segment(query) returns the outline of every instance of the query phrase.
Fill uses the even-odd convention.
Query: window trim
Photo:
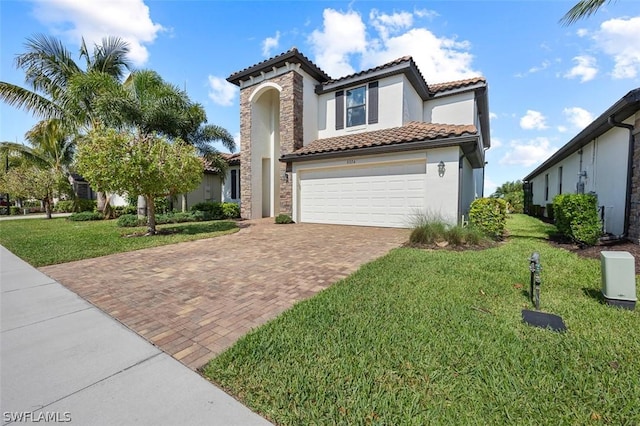
[[[367,124],[367,85],[362,85],[349,89],[345,90],[345,127],[355,127],[365,125]],[[353,106],[349,106],[349,98],[350,92],[354,92],[357,90],[362,90],[364,95],[362,103]],[[357,108],[363,108],[362,121],[356,124],[350,124],[349,119],[349,112]]]

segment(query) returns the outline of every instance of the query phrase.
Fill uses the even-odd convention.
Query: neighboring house
[[[553,198],[558,194],[569,193],[592,193],[597,195],[604,231],[609,234],[629,239],[636,243],[640,243],[640,135],[640,87],[625,95],[524,179],[525,199],[525,211],[532,212],[535,206],[543,207],[553,202]]]
[[[174,208],[179,210],[183,208],[187,210],[197,203],[207,201],[240,203],[240,153],[232,154],[222,153],[221,155],[225,158],[229,165],[225,178],[224,184],[220,178],[218,170],[213,168],[205,162],[203,178],[198,187],[192,191],[186,194],[178,194],[175,198]],[[77,197],[85,199],[97,199],[97,193],[92,189],[87,181],[80,174],[72,174],[70,181]],[[128,204],[126,196],[111,194],[109,203],[113,206],[124,206]]]
[[[232,154],[222,153],[221,155],[226,159],[229,166],[225,176],[224,183],[220,178],[219,171],[213,168],[205,162],[203,179],[198,187],[184,196],[184,207],[187,211],[194,205],[201,202],[229,202],[240,203],[240,181],[239,177],[240,171],[240,153]],[[178,204],[183,196],[178,195]]]
[[[294,48],[289,51],[233,74],[226,80],[240,87],[241,151],[241,215],[247,219],[289,214],[297,222],[306,222],[399,227],[409,227],[412,214],[421,213],[437,214],[452,222],[460,222],[475,198],[482,195],[486,149],[490,147],[487,82],[481,77],[441,84],[427,84],[411,57],[404,57],[389,63],[339,79],[333,79]]]

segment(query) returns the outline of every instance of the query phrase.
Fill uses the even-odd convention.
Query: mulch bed
[[[636,274],[640,274],[640,246],[629,241],[620,241],[605,243],[600,243],[594,246],[586,247],[581,247],[571,242],[563,241],[556,237],[551,237],[550,242],[553,246],[561,248],[575,253],[582,257],[600,260],[600,253],[603,251],[628,251],[635,259],[635,264]]]

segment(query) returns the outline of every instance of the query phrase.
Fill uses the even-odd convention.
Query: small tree
[[[30,164],[25,164],[11,169],[0,177],[0,193],[10,193],[14,198],[31,199],[36,199],[42,201],[48,219],[52,218],[53,197],[65,183],[64,175],[52,169],[46,169]]]
[[[511,182],[506,182],[497,188],[495,192],[490,196],[493,198],[503,198],[507,203],[507,209],[512,213],[522,213],[524,206],[524,193],[522,181],[518,180]]]
[[[155,206],[154,199],[158,197],[187,192],[194,190],[202,179],[203,169],[202,160],[197,156],[195,148],[177,139],[172,142],[166,138],[155,134],[141,134],[128,131],[117,131],[113,129],[93,130],[78,147],[77,169],[89,182],[99,190],[117,193],[140,194],[144,196],[148,209],[148,235],[156,235]]]

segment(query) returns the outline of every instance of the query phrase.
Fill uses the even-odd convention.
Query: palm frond
[[[572,7],[563,17],[560,21],[563,25],[569,25],[574,23],[581,19],[586,18],[592,15],[607,3],[611,2],[613,0],[580,0],[577,4]]]
[[[13,84],[5,82],[0,82],[0,100],[11,106],[21,109],[31,113],[40,118],[61,118],[63,114],[62,110],[53,102],[49,99],[37,93]]]
[[[120,81],[125,75],[125,70],[132,70],[132,64],[127,55],[130,53],[129,44],[121,38],[111,36],[102,39],[101,45],[95,45],[94,50],[93,62],[90,69],[105,73],[114,77]]]

